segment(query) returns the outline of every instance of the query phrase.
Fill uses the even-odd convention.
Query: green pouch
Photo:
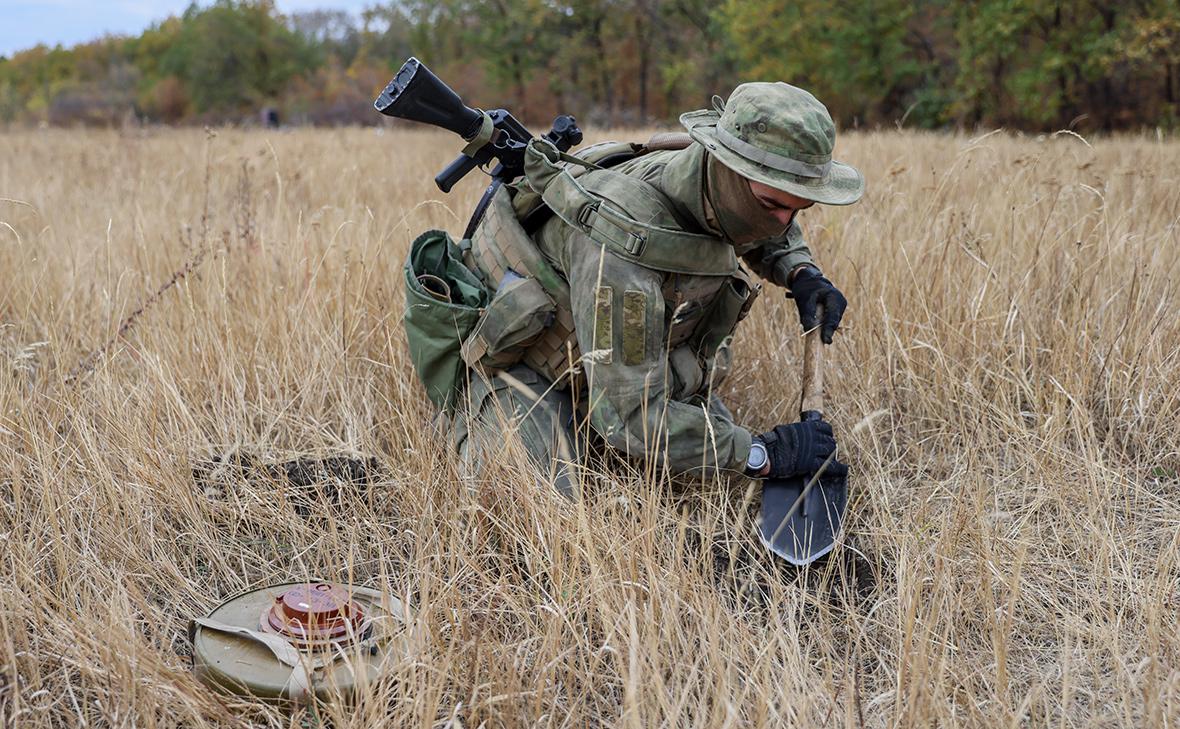
[[[476,275],[462,263],[462,250],[445,231],[431,230],[420,235],[411,245],[405,268],[406,305],[403,320],[412,363],[431,400],[436,406],[448,410],[452,408],[463,385],[466,367],[461,355],[461,345],[478,323],[483,308],[487,306],[490,294]]]
[[[519,361],[527,350],[553,322],[556,308],[553,300],[535,278],[523,278],[510,270],[497,290],[475,329],[463,344],[462,355],[466,364],[495,370],[504,369]]]

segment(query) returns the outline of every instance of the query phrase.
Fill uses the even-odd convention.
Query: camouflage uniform
[[[534,154],[532,170],[547,167],[551,177],[532,173],[516,190],[517,213],[547,185],[545,201],[558,211],[532,238],[544,259],[568,286],[546,287],[572,316],[572,332],[562,352],[560,344],[505,370],[485,369],[473,381],[455,420],[455,442],[462,456],[475,461],[505,442],[505,417],[516,423],[518,439],[535,462],[547,470],[563,493],[574,488],[568,465],[580,458],[577,401],[597,438],[632,457],[657,458],[672,471],[710,475],[720,470],[743,471],[750,451],[752,432],[738,425],[712,393],[729,371],[730,335],[760,290],[737,260],[738,256],[758,276],[786,288],[793,269],[813,261],[796,221],[773,236],[751,241],[733,241],[725,224],[715,187],[735,172],[810,199],[850,193],[831,182],[821,189],[809,175],[831,169],[830,154],[835,132],[825,109],[807,93],[784,84],[746,84],[734,91],[729,109],[689,113],[681,117],[694,140],[685,148],[646,152],[607,170],[585,169]],[[810,149],[777,149],[800,162],[771,155],[750,163],[756,144],[774,150],[774,132],[794,124],[794,143],[807,130]],[[481,248],[478,230],[471,266],[493,285],[511,266],[500,253]],[[629,220],[623,230],[680,231],[685,235],[657,251],[658,235],[614,235],[602,218]],[[551,176],[559,170],[571,196],[588,195],[605,203],[576,209]],[[854,170],[856,186],[843,177],[844,188],[864,185]],[[604,216],[604,206],[626,214]]]

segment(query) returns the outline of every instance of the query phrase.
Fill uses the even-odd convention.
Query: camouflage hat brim
[[[852,166],[834,161],[822,168],[784,159],[779,168],[751,161],[729,147],[718,137],[717,130],[721,112],[713,110],[701,110],[682,114],[679,120],[694,140],[700,143],[721,162],[742,176],[808,200],[830,205],[848,205],[860,200],[865,188],[864,177]]]

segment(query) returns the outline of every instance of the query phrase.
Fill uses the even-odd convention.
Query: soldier
[[[681,115],[687,134],[659,135],[646,145],[597,144],[572,157],[537,139],[528,147],[525,178],[495,197],[473,238],[466,263],[496,292],[485,318],[464,347],[464,357],[476,369],[454,419],[454,444],[472,468],[504,446],[507,421],[531,458],[565,494],[573,493],[572,465],[580,459],[587,434],[633,458],[656,459],[672,471],[708,475],[723,470],[776,479],[816,470],[836,447],[832,429],[823,421],[782,424],[759,436],[735,423],[730,411],[713,394],[730,369],[730,336],[761,290],[739,260],[760,277],[789,290],[804,330],[820,326],[822,342],[830,344],[846,306],[846,299],[815,265],[797,221],[799,213],[815,204],[848,205],[860,199],[865,183],[857,169],[831,160],[836,130],[827,109],[810,93],[785,83],[747,83],[736,88],[726,103],[714,96],[714,108]],[[538,311],[553,323],[511,348],[488,332],[512,329],[492,322],[537,320]],[[534,220],[537,209],[555,214],[530,234],[518,222]],[[827,473],[840,476],[847,469],[834,460]]]

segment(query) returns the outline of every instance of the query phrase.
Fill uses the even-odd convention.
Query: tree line
[[[785,80],[815,92],[843,126],[879,126],[1108,130],[1180,126],[1180,4],[1174,0],[856,0],[404,0],[372,5],[357,16],[333,10],[281,14],[270,0],[217,0],[154,24],[136,37],[109,36],[69,48],[37,46],[0,59],[0,122],[11,124],[225,123],[255,120],[261,107],[274,108],[285,122],[314,124],[377,123],[370,101],[406,57],[417,55],[475,106],[508,108],[539,126],[558,113],[575,113],[585,124],[620,125],[665,122],[746,80]]]

